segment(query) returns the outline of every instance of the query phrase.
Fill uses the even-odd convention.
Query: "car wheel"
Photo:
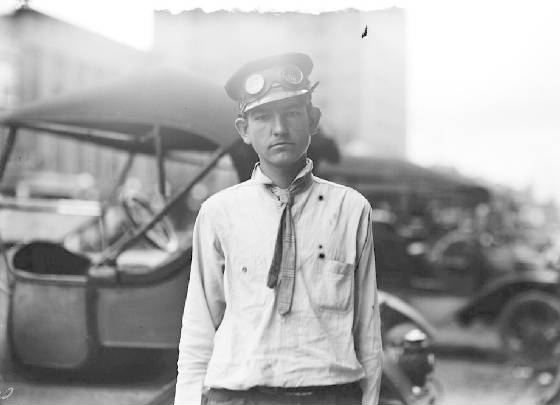
[[[548,368],[558,364],[560,360],[560,301],[553,295],[538,291],[525,293],[509,301],[504,308],[499,318],[498,325],[498,331],[505,351],[514,363],[539,369]]]

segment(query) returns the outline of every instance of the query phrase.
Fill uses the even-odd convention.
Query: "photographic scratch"
[[[4,388],[5,382],[1,374],[0,375],[0,401],[5,400],[11,397],[14,391],[14,387],[9,387],[5,389]]]
[[[0,390],[0,400],[5,400],[9,398],[10,398],[14,391],[14,389],[13,387],[9,387],[4,391],[5,390]]]

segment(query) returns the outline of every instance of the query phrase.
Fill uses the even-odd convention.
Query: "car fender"
[[[470,300],[457,312],[456,316],[459,323],[463,325],[467,325],[478,319],[488,322],[493,321],[497,318],[508,301],[514,297],[527,291],[536,290],[554,294],[557,290],[560,276],[558,272],[543,268],[518,273],[508,274],[495,279],[484,286],[483,289]]]
[[[380,290],[378,298],[382,321],[388,323],[388,325],[384,325],[388,329],[398,323],[407,322],[412,322],[424,332],[431,340],[435,340],[437,337],[437,332],[435,329],[421,313],[403,300],[391,294]]]

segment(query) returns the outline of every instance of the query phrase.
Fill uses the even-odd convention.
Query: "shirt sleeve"
[[[380,323],[380,313],[378,303],[373,237],[372,220],[372,211],[369,203],[363,212],[358,233],[358,248],[361,248],[355,275],[355,299],[354,328],[353,332],[355,348],[358,359],[367,375],[360,382],[363,393],[362,405],[374,405],[378,403],[382,371],[382,349]]]
[[[178,372],[175,399],[175,405],[196,405],[201,403],[201,394],[208,363],[212,355],[214,335],[223,317],[225,306],[223,278],[224,257],[218,237],[212,225],[207,207],[203,204],[197,217],[193,232],[192,262],[187,295],[183,314],[181,336],[179,345]]]

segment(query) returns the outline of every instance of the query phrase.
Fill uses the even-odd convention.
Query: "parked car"
[[[406,161],[376,157],[344,157],[339,164],[325,164],[323,170],[326,178],[354,187],[370,200],[380,215],[375,220],[374,230],[380,285],[392,291],[413,292],[418,289],[454,295],[467,295],[476,290],[481,282],[492,277],[494,269],[483,261],[486,252],[474,237],[454,231],[462,220],[475,216],[476,206],[487,204],[491,197],[490,190],[477,182],[459,175],[426,168]]]
[[[374,238],[376,249],[376,262],[378,270],[378,284],[385,290],[406,295],[422,292],[461,296],[470,296],[487,280],[493,278],[498,273],[486,260],[489,252],[475,242],[471,236],[460,232],[448,232],[432,241],[407,237],[400,232],[395,219],[388,212],[377,209],[374,213]]]
[[[98,212],[90,212],[91,218],[55,240],[24,240],[3,253],[10,287],[7,333],[11,355],[15,362],[27,369],[62,370],[66,372],[107,369],[116,364],[122,367],[155,351],[177,353],[182,312],[188,285],[191,249],[188,233],[182,244],[168,215],[209,173],[221,168],[219,163],[227,156],[240,181],[248,178],[255,161],[251,150],[239,140],[234,131],[234,107],[217,87],[175,72],[159,70],[100,89],[60,97],[18,109],[0,121],[9,131],[0,160],[0,180],[20,128],[37,130],[33,136],[49,133],[78,141],[125,151],[131,163],[139,153],[154,156],[159,188],[164,204],[154,204],[153,200],[142,194],[125,195],[120,200],[113,195],[102,201]],[[383,372],[382,402],[387,403],[433,403],[436,394],[430,381],[433,370],[433,356],[428,345],[434,331],[422,317],[406,304],[384,293],[380,302],[384,337],[392,341]],[[64,246],[64,241],[79,239],[85,229],[99,231],[106,242],[104,224],[109,207],[123,208],[130,229],[110,243],[101,243],[98,250],[81,248],[81,242]],[[197,152],[199,168],[171,197],[167,197],[164,161],[185,161],[183,152]],[[312,153],[320,157],[332,143],[315,136]],[[131,165],[127,163],[117,177],[116,190],[126,177]],[[60,216],[72,215],[76,212],[54,209]],[[74,209],[81,210],[80,203]]]
[[[499,224],[511,220],[506,212],[491,212],[491,191],[473,182],[443,176],[405,162],[376,158],[348,159],[341,165],[327,165],[328,178],[354,186],[376,204],[378,216],[374,220],[374,235],[379,284],[384,290],[404,295],[423,293],[453,295],[469,300],[457,314],[460,324],[467,325],[479,320],[496,325],[504,349],[514,362],[539,368],[556,367],[560,364],[560,306],[557,251],[552,248],[544,254],[532,249],[522,238],[504,237],[509,227]],[[431,217],[438,214],[443,224],[454,224],[453,227],[437,229]],[[490,226],[486,228],[476,221],[478,214],[486,214]],[[439,200],[442,204],[435,204],[429,209],[429,204]]]

